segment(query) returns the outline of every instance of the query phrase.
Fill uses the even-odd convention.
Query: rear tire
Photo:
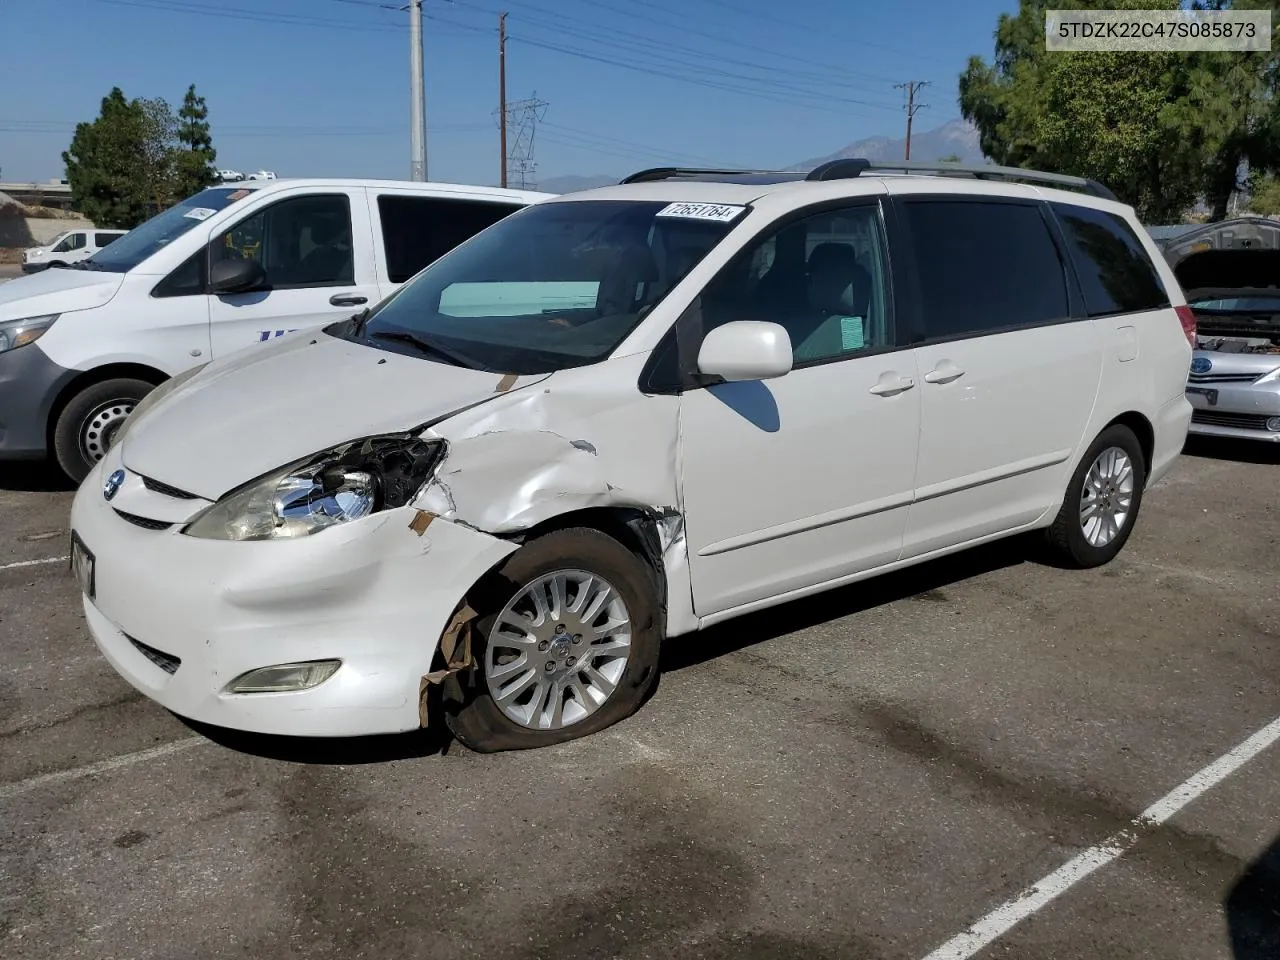
[[[573,528],[550,532],[525,544],[472,593],[471,601],[478,614],[471,644],[475,666],[445,679],[442,702],[448,726],[463,746],[482,753],[547,746],[593,734],[633,714],[653,691],[658,680],[661,631],[660,607],[651,570],[617,540],[590,528]],[[545,614],[530,620],[522,611],[534,604],[535,593],[545,601]]]
[[[1117,424],[1106,428],[1091,444],[1071,477],[1060,511],[1045,535],[1054,559],[1063,565],[1080,569],[1092,568],[1108,563],[1120,552],[1130,536],[1139,513],[1146,481],[1146,466],[1141,446],[1129,427]]]
[[[152,383],[132,378],[117,378],[89,385],[70,400],[58,416],[53,435],[54,454],[59,466],[69,478],[79,485],[107,451],[114,435],[137,403],[155,387]]]

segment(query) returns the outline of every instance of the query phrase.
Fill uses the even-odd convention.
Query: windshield
[[[209,188],[166,210],[124,234],[82,264],[87,269],[125,273],[197,225],[251,192],[242,188]]]
[[[718,243],[746,208],[661,202],[584,201],[538,203],[508,216],[432,263],[376,309],[363,325],[351,324],[344,335],[395,352],[441,357],[461,365],[511,373],[542,373],[596,362],[607,356],[680,279]]]
[[[45,243],[38,246],[36,249],[51,249],[63,240],[67,236],[70,231],[63,231]]]
[[[1280,294],[1272,296],[1251,296],[1192,300],[1189,305],[1198,311],[1230,313],[1242,312],[1249,313],[1280,313]]]

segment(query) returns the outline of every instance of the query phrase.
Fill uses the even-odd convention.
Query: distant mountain
[[[537,189],[544,192],[561,194],[590,189],[602,186],[616,185],[622,177],[615,175],[578,176],[570,175],[566,176],[553,177],[539,183]]]
[[[961,163],[982,163],[986,161],[979,146],[979,136],[976,128],[960,118],[928,131],[912,131],[912,160],[933,161],[954,155],[959,157]],[[893,139],[882,135],[854,142],[831,154],[793,164],[791,169],[807,171],[829,160],[858,157],[874,160],[902,160],[905,152],[905,138]]]
[[[958,119],[931,130],[914,130],[912,138],[912,159],[920,161],[936,161],[944,157],[959,156],[959,162],[980,164],[986,162],[979,145],[979,136],[976,128],[966,121]],[[799,162],[788,166],[789,170],[807,171],[822,163],[835,159],[858,157],[874,160],[902,160],[905,152],[905,139],[885,136],[875,136],[851,143],[832,154]],[[538,189],[552,193],[566,193],[617,184],[622,177],[618,175],[570,176],[551,177],[538,184]]]

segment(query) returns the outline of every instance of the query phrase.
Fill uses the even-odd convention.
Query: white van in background
[[[46,271],[0,285],[0,460],[38,458],[52,453],[68,476],[79,482],[106,451],[114,434],[139,400],[167,378],[245,347],[347,317],[377,303],[437,257],[510,213],[552,195],[524,191],[435,183],[337,179],[260,181],[210,187],[154,217],[73,268]]]
[[[109,229],[82,228],[62,232],[45,244],[31,247],[24,250],[23,273],[34,273],[53,267],[64,267],[88,259],[128,231]]]

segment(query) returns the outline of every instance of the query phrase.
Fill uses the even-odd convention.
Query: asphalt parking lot
[[[1280,957],[1280,744],[1230,754],[1280,715],[1280,454],[1248,447],[1193,444],[1146,501],[1136,533],[1118,560],[1102,570],[1068,573],[1029,561],[1025,543],[1007,543],[798,603],[667,645],[659,692],[637,716],[595,737],[543,751],[477,756],[433,733],[353,741],[298,742],[193,729],[131,690],[94,651],[65,561],[70,493],[40,468],[3,469],[0,485],[0,957],[17,958],[407,957],[598,958],[922,958],[952,941],[937,957],[1258,959]],[[1026,916],[979,952],[951,940],[1013,897]],[[1071,886],[1052,878],[1062,865],[1120,835],[1125,849]],[[1144,808],[1189,781],[1165,823],[1131,824]],[[1220,783],[1199,772],[1226,755],[1231,764]]]

